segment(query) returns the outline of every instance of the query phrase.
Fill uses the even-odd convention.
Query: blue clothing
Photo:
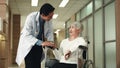
[[[40,30],[39,33],[37,37],[37,39],[39,39],[36,43],[36,45],[41,46],[40,44],[44,41],[45,41],[44,32],[44,25],[45,21],[40,17],[39,16],[39,20],[40,28],[39,26]],[[42,41],[41,42],[41,40],[42,40]]]

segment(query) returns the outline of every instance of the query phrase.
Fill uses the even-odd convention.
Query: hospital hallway
[[[59,46],[62,40],[69,37],[69,31],[68,31],[70,24],[76,21],[78,21],[83,24],[84,28],[83,32],[79,35],[83,37],[84,37],[85,41],[89,42],[91,43],[87,44],[88,49],[86,53],[85,52],[86,58],[86,60],[90,60],[92,65],[93,66],[87,67],[90,68],[120,68],[120,0],[39,0],[36,6],[32,6],[33,1],[37,1],[37,0],[0,0],[0,68],[19,68],[16,62],[15,62],[18,46],[19,41],[20,33],[23,28],[28,14],[29,14],[32,12],[39,11],[41,6],[45,3],[49,3],[55,7],[55,9],[52,21],[54,34],[54,41],[53,41],[57,46],[59,49]],[[49,50],[47,54],[48,57],[53,59],[54,58],[55,58],[52,52],[52,50]],[[67,1],[66,5],[61,7],[60,4],[63,1]],[[45,59],[42,63],[42,68],[45,68]],[[23,67],[20,68],[25,68],[23,63]]]

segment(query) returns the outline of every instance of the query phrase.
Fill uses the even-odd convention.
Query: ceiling
[[[60,3],[62,0],[39,0],[38,6],[36,7],[32,7],[31,4],[31,0],[9,0],[9,2],[10,8],[13,14],[20,14],[22,16],[26,16],[30,13],[34,11],[39,11],[39,10],[42,4],[43,5],[45,3],[49,3],[53,5],[55,8],[55,12],[53,13],[60,15],[55,19],[53,19],[53,28],[56,29],[60,29],[64,28],[64,24],[66,20],[67,20],[78,11],[87,3],[91,0],[70,0],[67,5],[63,8],[58,7]]]

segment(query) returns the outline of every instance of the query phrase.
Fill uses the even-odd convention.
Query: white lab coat
[[[21,32],[19,41],[17,53],[16,60],[17,63],[20,67],[20,65],[24,59],[27,54],[28,54],[31,49],[35,44],[38,40],[37,38],[36,38],[38,34],[40,29],[39,28],[39,19],[40,13],[38,12],[35,12],[31,13],[31,14],[27,16],[25,23],[25,24],[22,31]],[[52,22],[48,21],[46,21],[44,27],[44,33],[45,39],[46,37],[48,41],[53,41],[53,31]],[[42,59],[41,60],[42,62]]]

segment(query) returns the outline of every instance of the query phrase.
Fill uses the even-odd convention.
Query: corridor
[[[86,53],[87,59],[91,60],[93,63],[93,68],[120,68],[120,57],[119,59],[120,53],[120,28],[120,6],[120,0],[68,0],[68,3],[63,7],[61,7],[59,6],[62,1],[63,0],[38,0],[38,2],[36,6],[31,6],[32,0],[0,0],[0,68],[21,68],[19,67],[18,67],[15,61],[17,52],[20,35],[21,31],[23,28],[25,24],[27,16],[32,12],[37,12],[39,11],[41,6],[45,3],[49,3],[53,5],[55,8],[54,16],[56,16],[56,18],[53,17],[52,21],[54,34],[53,33],[54,38],[54,42],[57,46],[59,49],[59,46],[62,40],[69,37],[69,25],[74,22],[77,21],[78,21],[83,24],[84,28],[83,32],[79,35],[82,36],[86,41],[90,41],[90,44],[86,45],[88,46],[88,52]],[[50,52],[49,51],[48,56],[53,58],[54,57],[52,53]],[[43,60],[42,68],[46,67],[45,66],[44,62]]]

